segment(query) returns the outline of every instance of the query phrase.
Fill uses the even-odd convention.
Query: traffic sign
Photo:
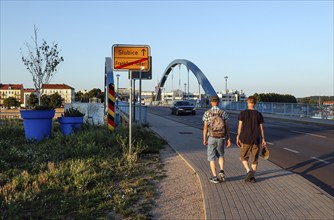
[[[152,66],[151,66],[149,71],[132,71],[132,79],[140,79],[140,72],[141,74],[141,79],[144,80],[151,80],[152,78]],[[150,61],[150,65],[152,65],[152,58],[150,55],[149,63]],[[130,73],[128,77],[130,80]]]
[[[149,61],[150,53],[150,47],[147,45],[113,45],[112,53],[113,67],[114,70],[136,70],[149,71],[150,67],[150,59]]]

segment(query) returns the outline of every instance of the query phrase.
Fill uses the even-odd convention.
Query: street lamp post
[[[116,75],[117,79],[117,90],[116,88],[117,96],[116,96],[118,99],[119,91],[119,80],[120,74],[118,74]]]
[[[184,83],[185,88],[184,92],[185,90],[184,95],[185,93],[184,97],[185,95],[184,99],[186,99],[187,94],[186,96],[186,89],[187,83]]]
[[[223,77],[225,78],[225,92],[227,95],[227,82],[228,76]]]

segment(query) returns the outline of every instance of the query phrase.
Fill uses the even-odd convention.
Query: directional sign
[[[152,66],[151,66],[149,71],[141,71],[141,79],[144,80],[151,80],[152,78]],[[140,79],[140,71],[132,71],[132,79]],[[150,56],[149,62],[150,60],[150,65],[152,65],[152,57]],[[130,80],[130,73],[128,77]]]
[[[150,55],[150,47],[146,45],[113,45],[113,59],[112,57],[113,62],[113,66],[114,70],[141,70],[143,67],[142,71],[148,71],[150,68],[150,63],[149,59]]]

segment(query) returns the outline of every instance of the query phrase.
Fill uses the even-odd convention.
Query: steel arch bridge
[[[195,64],[188,60],[184,59],[176,59],[170,63],[164,72],[158,86],[158,91],[155,98],[155,101],[160,101],[161,99],[161,88],[165,86],[164,85],[166,81],[169,74],[176,65],[180,65],[182,64],[186,66],[188,70],[192,70],[191,71],[195,76],[196,77],[198,82],[202,87],[206,94],[210,96],[216,95],[216,92],[209,81],[204,74]]]

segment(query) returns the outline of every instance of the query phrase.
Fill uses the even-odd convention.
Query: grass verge
[[[152,132],[142,127],[133,128],[134,143],[131,152],[128,147],[128,129],[117,129],[111,132],[104,127],[96,127],[84,125],[80,131],[66,138],[55,127],[52,138],[38,142],[26,142],[22,126],[17,125],[6,126],[0,126],[0,216],[4,219],[109,219],[119,218],[147,219],[155,197],[155,182],[163,177],[162,170],[158,152],[165,143]]]

